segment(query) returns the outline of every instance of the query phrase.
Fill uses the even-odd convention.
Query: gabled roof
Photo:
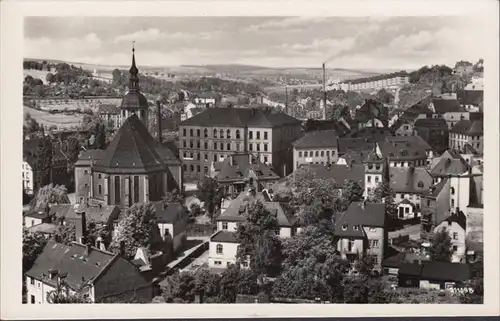
[[[430,171],[431,176],[442,176],[457,175],[461,175],[469,171],[470,165],[466,161],[461,158],[443,158],[433,166]]]
[[[347,165],[361,165],[371,152],[372,151],[347,151],[341,158],[345,159]]]
[[[426,193],[429,189],[432,184],[433,180],[431,176],[425,168],[417,167],[418,168],[408,167],[389,167],[390,179],[390,186],[394,191],[396,193],[421,194]]]
[[[96,161],[101,158],[104,154],[104,150],[96,149],[91,149],[93,150],[88,150],[84,151],[79,155],[78,159],[75,164],[75,166],[90,166],[90,163]]]
[[[104,152],[101,158],[96,161],[94,169],[101,172],[118,173],[145,173],[168,170],[168,167],[159,154],[156,148],[158,146],[144,125],[135,114],[126,119],[109,145]]]
[[[92,246],[89,255],[85,255],[86,246],[74,242],[70,246],[49,241],[43,251],[36,260],[33,266],[26,274],[31,277],[56,287],[58,277],[50,278],[49,274],[49,270],[57,270],[60,274],[68,273],[64,280],[70,288],[77,291],[85,284],[89,281],[95,280],[114,259],[117,255],[107,252],[102,251]]]
[[[484,98],[484,91],[482,90],[463,90],[458,93],[458,97],[460,104],[464,105],[468,105],[479,106],[479,104],[483,102]]]
[[[250,176],[251,171],[255,174],[257,179],[279,179],[279,176],[275,173],[265,164],[260,161],[260,159],[248,153],[243,153],[241,154],[233,154],[223,160],[225,161],[215,163],[214,166],[219,172],[216,176],[217,179],[221,181],[230,180],[243,180]]]
[[[401,264],[399,269],[398,274],[402,275],[400,274],[411,276],[420,277],[422,273],[423,267],[423,265],[417,263],[411,262],[413,263],[406,263],[406,262]]]
[[[301,149],[316,148],[337,148],[337,140],[338,136],[335,130],[320,130],[316,131],[307,132],[304,136],[293,143],[293,147]]]
[[[361,122],[365,122],[370,120],[374,118],[381,120],[382,122],[386,124],[388,117],[388,109],[381,103],[375,100],[367,99],[364,103],[360,108],[356,110],[355,115],[355,120]]]
[[[382,155],[392,161],[401,161],[419,159],[426,158],[426,149],[420,145],[413,143],[409,140],[397,140],[388,140],[378,143]],[[405,138],[414,137],[416,136],[403,136]]]
[[[257,127],[270,128],[284,126],[282,125],[300,124],[300,120],[283,113],[277,113],[275,114],[262,109],[244,108],[208,108],[202,112],[184,121],[179,125],[184,126],[214,126],[237,127]]]
[[[212,242],[227,243],[238,243],[236,236],[236,233],[234,232],[225,231],[221,230],[222,231],[219,231],[210,238],[211,243]]]
[[[454,99],[433,99],[432,102],[434,107],[435,113],[439,114],[443,114],[449,112],[465,112],[464,108],[460,106],[458,100]]]
[[[453,133],[461,134],[471,136],[480,136],[484,134],[483,120],[477,120],[473,121],[467,120],[461,120],[452,128],[450,132]]]
[[[422,279],[449,281],[462,282],[468,280],[471,276],[470,272],[470,268],[468,264],[460,263],[455,263],[434,261],[424,262],[421,274]]]
[[[343,154],[349,151],[368,151],[373,149],[374,147],[374,141],[368,138],[339,138],[338,141],[338,148],[339,154]]]
[[[439,197],[438,196],[446,185],[448,181],[448,178],[443,178],[440,182],[434,185],[429,188],[429,193],[425,196],[429,196],[433,198]]]
[[[114,212],[117,217],[119,215],[120,209],[117,205],[99,205],[93,206],[81,204],[79,208],[80,210],[84,211],[87,219],[90,219],[96,222],[106,224]],[[50,213],[58,217],[63,217],[67,219],[75,219],[80,217],[75,211],[74,204],[58,204],[60,205],[55,205],[50,208]]]
[[[450,224],[454,222],[458,224],[465,232],[466,228],[466,218],[465,214],[461,211],[458,211],[458,212],[451,215],[443,221]]]
[[[447,130],[448,130],[448,126],[447,125],[446,120],[445,120],[441,118],[427,118],[423,119],[417,119],[414,124],[414,127],[418,127],[437,128],[441,128]]]
[[[384,227],[385,221],[385,204],[381,203],[357,202],[353,202],[346,211],[335,224],[335,235],[341,237],[364,237],[364,233],[363,227]]]

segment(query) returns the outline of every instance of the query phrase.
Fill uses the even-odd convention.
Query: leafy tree
[[[97,124],[96,125],[94,133],[95,141],[94,148],[97,149],[105,149],[106,145],[106,129],[105,125],[101,122]]]
[[[75,294],[71,293],[65,282],[61,281],[57,286],[56,289],[47,293],[47,302],[54,304],[85,304],[92,303],[91,300],[78,293]]]
[[[429,248],[429,253],[432,261],[437,261],[450,262],[452,257],[453,252],[452,248],[451,239],[447,230],[444,228],[439,231],[433,235],[431,242],[431,246]]]
[[[341,199],[340,204],[340,211],[345,211],[349,207],[352,202],[359,202],[363,200],[363,196],[364,192],[363,188],[357,182],[352,180],[348,180],[342,187]]]
[[[51,183],[38,189],[30,205],[30,208],[35,211],[45,210],[48,204],[70,204],[69,198],[67,194],[67,188],[63,185],[54,185]]]
[[[203,215],[203,210],[199,204],[200,203],[193,203],[190,205],[189,212],[189,217],[191,221],[193,221],[198,217],[202,215]]]
[[[69,166],[68,170],[71,171],[74,169],[74,165],[78,159],[81,149],[81,145],[79,139],[74,135],[69,137],[67,142],[68,146],[67,149],[67,154],[69,161]]]
[[[40,234],[36,233],[29,233],[27,229],[23,226],[23,274],[29,270],[30,270],[34,263],[36,259],[43,251],[47,243],[47,239]]]
[[[195,294],[195,278],[191,273],[187,272],[180,272],[167,276],[164,282],[162,282],[161,287],[162,295],[168,303],[175,302],[184,303],[193,302]]]
[[[377,187],[373,190],[372,194],[368,197],[371,202],[380,203],[384,203],[386,211],[386,216],[389,220],[393,220],[393,221],[397,220],[397,207],[394,201],[395,197],[395,193],[390,186],[388,182],[383,181],[377,185]]]
[[[204,203],[204,207],[208,216],[213,223],[215,223],[216,215],[217,211],[220,207],[223,196],[223,189],[215,178],[208,177],[204,177],[198,185],[197,197]]]
[[[376,95],[376,100],[385,104],[389,104],[393,102],[394,98],[394,94],[393,96],[389,91],[383,88],[379,90]]]
[[[51,179],[52,161],[52,143],[49,137],[42,135],[39,141],[38,147],[35,154],[35,165],[34,172],[35,189],[38,189],[49,184]]]
[[[150,203],[138,203],[125,210],[124,217],[119,223],[116,231],[118,235],[111,240],[110,249],[115,252],[120,252],[122,241],[124,246],[124,251],[123,256],[129,260],[134,257],[138,248],[143,247],[149,250],[163,250],[165,245],[159,236],[160,235],[156,220],[156,211],[154,205]]]
[[[343,298],[345,303],[355,303],[359,304],[366,303],[389,303],[388,298],[384,289],[384,285],[380,279],[371,278],[365,275],[357,275],[355,276],[349,276],[344,278],[342,283],[343,291]]]
[[[77,241],[76,238],[76,229],[75,225],[68,222],[65,223],[67,224],[60,224],[56,230],[54,235],[55,239],[58,243],[61,243],[66,245],[70,245],[72,242]]]
[[[56,78],[55,78],[54,74],[50,73],[47,73],[46,77],[46,81],[49,83],[51,83],[55,82]]]
[[[281,243],[276,233],[278,230],[278,222],[275,214],[266,209],[262,202],[259,201],[249,205],[245,219],[245,221],[238,225],[236,237],[240,245],[237,252],[238,263],[242,263],[250,261],[250,268],[261,277],[264,275],[275,275],[279,272],[281,253]]]

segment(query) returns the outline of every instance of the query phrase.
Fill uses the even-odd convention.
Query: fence
[[[189,224],[187,227],[187,236],[190,237],[208,237],[212,235],[215,231],[215,228],[210,224],[200,224],[192,223],[194,224]]]

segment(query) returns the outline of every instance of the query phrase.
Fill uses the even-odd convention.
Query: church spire
[[[139,71],[137,67],[136,68],[135,57],[135,47],[134,45],[135,41],[133,41],[132,56],[132,65],[129,71],[130,75],[129,82],[129,90],[139,90],[139,79],[138,75]]]

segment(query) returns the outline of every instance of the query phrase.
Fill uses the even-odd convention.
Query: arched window
[[[220,131],[220,138],[224,138],[224,131],[222,128]]]
[[[114,181],[114,189],[115,201],[115,205],[119,205],[121,201],[120,197],[121,195],[120,182],[120,178],[119,176],[115,176]]]
[[[226,132],[226,138],[230,139],[231,137],[231,131],[228,129]]]
[[[216,254],[223,254],[223,245],[221,244],[217,244],[216,249]]]
[[[455,188],[453,187],[450,188],[451,194],[452,195],[456,194],[455,193]]]
[[[208,136],[208,129],[204,129],[204,137],[207,138]]]
[[[213,132],[213,138],[217,138],[217,129],[214,129]]]
[[[240,139],[240,130],[236,130],[236,139]]]
[[[139,176],[134,176],[133,181],[134,197],[133,199],[135,203],[136,203],[140,202],[139,195]]]

